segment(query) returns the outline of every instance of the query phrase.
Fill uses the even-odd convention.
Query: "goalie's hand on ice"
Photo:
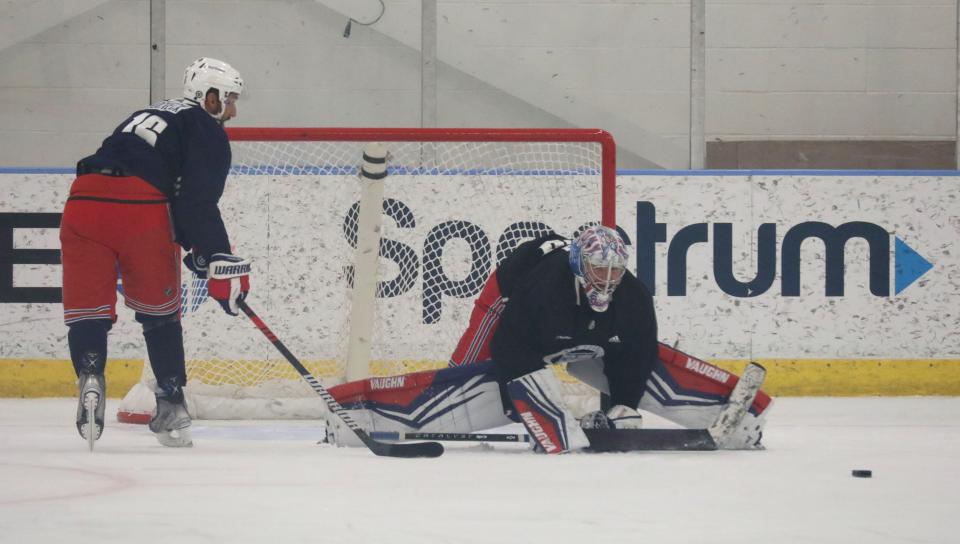
[[[586,414],[581,418],[580,423],[581,427],[585,429],[639,429],[643,426],[641,414],[636,410],[624,405],[617,405],[612,407],[605,413],[601,410],[594,411]]]

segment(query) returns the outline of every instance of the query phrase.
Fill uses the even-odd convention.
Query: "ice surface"
[[[782,398],[772,408],[764,441],[769,449],[758,452],[674,452],[540,456],[516,445],[450,447],[441,459],[378,459],[364,449],[341,449],[316,443],[323,433],[318,422],[196,422],[193,449],[170,449],[160,446],[145,427],[109,422],[92,455],[74,428],[75,401],[68,399],[0,399],[0,543],[72,543],[292,543],[571,543],[937,543],[960,542],[960,398],[815,399]],[[872,469],[873,479],[852,478],[852,469]]]

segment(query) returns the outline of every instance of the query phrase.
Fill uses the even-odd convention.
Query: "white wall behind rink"
[[[960,193],[955,177],[874,175],[798,175],[623,175],[618,177],[618,222],[634,242],[637,238],[637,202],[651,202],[656,208],[656,223],[664,224],[665,241],[655,244],[656,297],[661,339],[702,357],[723,359],[758,358],[841,359],[876,358],[954,359],[960,355],[960,275],[958,271],[960,218],[956,212]],[[853,221],[873,224],[889,233],[889,296],[872,295],[869,283],[869,251],[866,241],[854,237],[844,247],[844,296],[825,295],[825,243],[815,238],[802,242],[800,256],[800,296],[782,295],[782,243],[788,230],[806,222],[820,222],[836,227]],[[0,321],[0,358],[61,359],[68,358],[60,304],[5,303]],[[718,224],[731,224],[733,273],[739,281],[749,281],[757,272],[757,229],[764,223],[776,224],[776,274],[769,289],[752,297],[733,297],[719,288],[713,270],[713,243]],[[285,245],[258,240],[265,218],[257,212],[264,199],[265,175],[236,179],[223,198],[224,217],[239,253],[248,247],[256,253]],[[73,176],[57,174],[0,174],[0,213],[60,212]],[[668,295],[667,275],[682,275],[668,267],[668,248],[681,229],[704,222],[709,242],[693,244],[686,252],[685,296]],[[934,266],[900,293],[895,293],[895,237],[905,242]],[[110,351],[111,357],[142,358],[142,336],[130,313],[122,309],[120,323],[114,328]],[[255,284],[269,290],[267,277],[283,267],[309,266],[315,259],[280,254],[255,256]],[[14,286],[60,286],[59,266],[15,265]],[[311,211],[314,222],[306,231],[317,244],[321,261],[330,243],[344,244],[340,217],[331,214],[327,225],[315,223],[319,216]],[[15,229],[14,248],[58,248],[55,229]],[[280,320],[285,337],[317,337],[317,325]],[[266,293],[257,293],[264,315],[282,304]],[[331,278],[329,284],[309,286],[319,290],[344,290],[340,278]],[[330,195],[297,195],[296,201],[310,207],[309,200]],[[335,318],[341,310],[331,307],[319,311]],[[467,220],[474,211],[465,206],[462,217]],[[335,298],[318,297],[319,304]]]

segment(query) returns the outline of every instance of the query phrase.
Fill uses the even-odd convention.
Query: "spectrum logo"
[[[754,277],[744,282],[733,275],[733,225],[729,223],[712,223],[712,237],[707,222],[684,226],[669,240],[667,252],[667,296],[685,296],[687,291],[687,256],[689,248],[695,244],[712,241],[714,278],[719,288],[733,297],[754,297],[766,292],[773,286],[776,275],[778,251],[780,255],[781,295],[787,297],[800,297],[801,246],[804,241],[813,238],[820,239],[824,248],[825,283],[824,292],[825,296],[843,296],[845,283],[845,245],[850,239],[858,238],[866,241],[869,249],[869,288],[872,295],[888,298],[891,284],[890,245],[893,237],[894,248],[893,285],[898,295],[934,266],[897,236],[890,235],[885,228],[873,223],[854,221],[835,226],[823,222],[809,221],[791,226],[784,235],[781,247],[777,247],[777,224],[762,223],[757,230],[757,263]],[[637,201],[636,252],[637,277],[655,293],[656,283],[656,243],[666,243],[666,224],[656,222],[656,210],[653,202]]]

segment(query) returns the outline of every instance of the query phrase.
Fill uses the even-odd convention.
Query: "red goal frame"
[[[363,128],[348,127],[328,128],[286,128],[232,127],[226,129],[230,141],[412,141],[435,142],[455,141],[470,142],[591,142],[599,144],[601,149],[601,189],[602,211],[601,224],[616,229],[616,146],[613,136],[605,130],[589,128]]]

